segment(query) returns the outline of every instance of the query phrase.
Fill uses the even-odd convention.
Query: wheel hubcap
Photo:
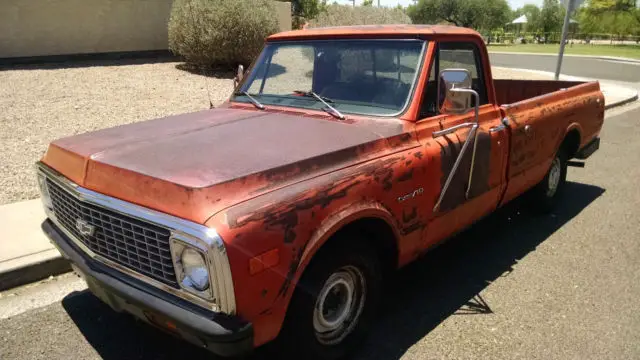
[[[551,168],[549,172],[548,181],[547,196],[552,197],[556,192],[560,182],[561,172],[561,165],[560,160],[557,156],[553,162]]]
[[[327,345],[335,344],[340,342],[353,331],[363,310],[366,296],[365,281],[363,274],[358,268],[351,266],[345,266],[334,273],[327,279],[317,298],[314,310],[313,319],[313,325],[316,337],[320,343]]]

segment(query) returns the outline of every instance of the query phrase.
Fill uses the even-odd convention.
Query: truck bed
[[[586,83],[587,82],[572,81],[538,80],[522,80],[498,79],[494,81],[497,103],[500,105],[517,103],[517,102],[552,93],[562,89],[566,89]]]
[[[505,199],[507,201],[541,181],[545,175],[562,141],[569,136],[571,140],[567,155],[571,159],[578,151],[599,135],[604,119],[604,98],[598,82],[542,81],[512,80],[494,80],[497,101],[501,108],[503,117],[507,118],[511,134],[508,174],[509,184]]]

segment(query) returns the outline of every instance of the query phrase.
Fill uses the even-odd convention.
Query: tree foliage
[[[578,15],[581,31],[588,33],[607,33],[621,35],[640,35],[640,9],[636,7],[634,0],[589,0],[584,7],[579,10]]]
[[[478,30],[489,30],[503,26],[510,20],[511,15],[511,11],[506,0],[419,0],[416,4],[408,7],[407,12],[414,23],[423,23],[427,24],[440,23],[450,23],[459,26],[477,29]]]
[[[315,18],[322,12],[326,9],[326,0],[278,0],[283,1],[291,2],[292,14],[292,24],[293,28],[298,28],[305,23],[305,22]]]
[[[565,9],[558,0],[544,0],[542,8],[540,12],[539,28],[543,33],[547,35],[554,32],[561,32],[564,20],[565,13]]]

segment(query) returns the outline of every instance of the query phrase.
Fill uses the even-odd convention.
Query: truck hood
[[[94,191],[203,224],[214,213],[234,204],[290,184],[362,161],[381,156],[414,138],[413,132],[404,133],[402,121],[366,120],[340,122],[321,117],[294,115],[282,113],[224,108],[174,116],[107,129],[52,141],[42,161],[79,185]],[[403,140],[391,141],[395,137]]]

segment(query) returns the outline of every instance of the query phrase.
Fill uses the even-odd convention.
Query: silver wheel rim
[[[556,192],[560,182],[561,172],[561,165],[560,160],[557,156],[553,162],[548,176],[548,180],[547,197],[553,197]]]
[[[313,316],[313,325],[316,338],[322,344],[327,345],[331,345],[339,343],[345,339],[354,329],[357,324],[363,309],[366,297],[366,289],[364,276],[358,268],[351,266],[344,266],[334,273],[327,279],[316,300]]]

